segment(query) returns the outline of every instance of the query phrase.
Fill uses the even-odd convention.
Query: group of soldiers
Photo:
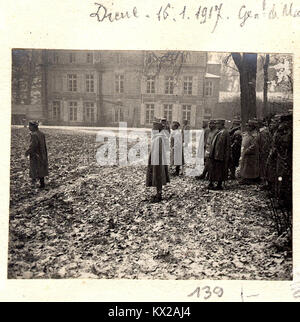
[[[203,151],[204,169],[201,175],[194,177],[198,180],[209,180],[208,189],[217,190],[223,190],[225,182],[229,179],[238,179],[240,184],[252,184],[261,183],[261,188],[268,190],[272,193],[283,207],[291,209],[292,205],[292,148],[293,126],[292,114],[288,113],[267,118],[262,121],[254,119],[248,121],[244,129],[242,129],[240,119],[234,119],[231,128],[227,129],[223,119],[212,120],[207,124],[203,124],[203,144],[197,148]],[[190,128],[186,119],[181,127],[180,122],[174,121],[170,127],[166,119],[160,119],[153,122],[152,140],[146,179],[146,187],[156,187],[157,192],[152,201],[158,202],[162,200],[162,187],[170,182],[169,165],[175,170],[173,174],[177,176],[184,173],[185,151],[190,141]],[[25,157],[30,157],[30,175],[33,185],[39,180],[40,188],[45,188],[44,178],[48,175],[48,157],[45,136],[39,129],[37,121],[31,121],[28,126],[31,133],[30,145],[25,153]],[[169,163],[164,152],[166,144],[170,146],[171,156]]]
[[[226,128],[224,119],[211,120],[203,124],[204,136],[203,154],[204,160],[204,169],[201,175],[195,176],[197,180],[209,180],[207,188],[211,190],[223,190],[226,181],[230,179],[238,179],[239,184],[261,184],[261,188],[269,190],[288,207],[291,203],[292,194],[291,190],[292,184],[292,113],[265,118],[262,122],[251,118],[242,130],[241,119],[234,119],[230,128]],[[189,142],[185,137],[189,127],[186,120],[181,130],[179,122],[175,121],[170,128],[166,119],[153,121],[153,129],[157,133],[152,138],[151,152],[149,156],[146,185],[156,187],[157,192],[153,199],[154,203],[162,200],[162,187],[170,182],[169,169],[167,164],[163,162],[165,141],[170,139],[171,155],[170,168],[175,167],[174,175],[179,175],[184,166],[184,151]],[[157,163],[153,163],[153,150],[159,151],[159,159]],[[181,145],[181,151],[176,160],[176,144]]]

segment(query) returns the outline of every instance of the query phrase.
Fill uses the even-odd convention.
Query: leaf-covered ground
[[[95,160],[95,131],[56,129],[41,129],[46,135],[49,157],[50,175],[47,179],[47,190],[41,190],[31,187],[27,160],[21,159],[29,140],[28,128],[12,128],[11,159],[11,179],[8,272],[8,278],[70,278],[187,279],[235,279],[286,280],[292,278],[292,259],[289,251],[278,252],[274,245],[277,237],[275,231],[265,193],[256,186],[239,186],[236,181],[228,181],[226,191],[207,191],[207,181],[198,181],[190,177],[171,177],[171,182],[165,189],[163,202],[155,204],[149,202],[153,190],[145,188],[145,166],[111,167],[100,167]]]

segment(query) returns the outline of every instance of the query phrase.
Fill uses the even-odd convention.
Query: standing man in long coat
[[[203,171],[201,175],[196,177],[197,180],[205,179],[208,173],[209,173],[210,163],[210,158],[209,158],[211,147],[212,142],[214,137],[218,131],[218,130],[216,127],[216,121],[214,120],[210,120],[209,123],[209,131],[206,139],[206,141],[204,137],[204,167]]]
[[[171,157],[170,164],[171,166],[175,166],[175,175],[179,177],[180,171],[180,167],[181,169],[183,159],[183,155],[182,150],[183,152],[182,145],[182,135],[180,129],[180,123],[177,121],[173,121],[172,126],[172,130],[170,140],[170,147]]]
[[[214,137],[212,142],[209,156],[210,160],[209,179],[210,182],[208,188],[216,190],[223,190],[222,183],[228,179],[228,171],[230,151],[230,137],[228,132],[225,126],[225,120],[216,120],[216,126],[219,131]],[[213,183],[213,182],[218,181],[216,188]]]
[[[45,184],[44,177],[49,176],[48,169],[48,158],[46,142],[44,133],[39,130],[37,121],[29,121],[29,128],[31,135],[30,145],[28,149],[25,153],[25,157],[30,157],[30,176],[32,180],[33,186],[38,178],[40,182],[40,188],[44,188]]]
[[[234,119],[233,122],[232,129],[229,131],[231,144],[230,158],[229,162],[230,178],[235,180],[236,176],[235,174],[236,170],[236,169],[239,165],[239,163],[241,152],[242,135],[241,128],[241,121],[238,119]]]
[[[240,183],[243,184],[249,184],[257,182],[259,179],[259,147],[257,138],[258,136],[257,128],[258,124],[256,120],[249,120],[246,126],[247,130],[243,137],[242,142],[241,155],[240,170],[240,174],[242,179]]]
[[[162,199],[162,187],[170,181],[168,169],[169,160],[167,160],[167,151],[165,136],[162,132],[163,126],[160,122],[154,121],[153,124],[151,142],[151,150],[148,161],[148,165],[146,179],[146,187],[156,187],[157,194],[152,198],[152,202],[160,202]]]
[[[262,122],[259,127],[259,131],[257,139],[259,148],[259,175],[264,184],[266,184],[267,180],[267,161],[269,154],[269,153],[271,146],[272,138],[269,130],[267,126]]]
[[[182,174],[184,174],[184,168],[185,160],[184,156],[190,142],[190,127],[188,123],[189,123],[187,119],[183,120],[183,125],[181,130],[182,138],[182,155],[183,153],[182,160]]]

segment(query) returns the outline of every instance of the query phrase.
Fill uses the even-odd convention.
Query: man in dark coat
[[[235,175],[236,169],[239,165],[239,163],[241,152],[242,135],[241,128],[241,121],[238,119],[234,119],[233,122],[232,127],[229,132],[230,136],[231,146],[231,150],[229,163],[230,177],[231,179],[235,179],[236,177]]]
[[[222,183],[228,179],[228,170],[230,151],[230,137],[228,132],[224,125],[225,125],[225,120],[216,120],[216,126],[219,131],[214,137],[212,142],[209,156],[210,160],[209,179],[210,182],[208,188],[216,190],[223,190]],[[218,183],[216,187],[214,187],[213,182],[217,181]]]
[[[257,137],[258,139],[258,134],[257,130],[258,122],[255,120],[249,120],[246,126],[247,130],[243,137],[242,142],[241,156],[240,167],[240,173],[242,180],[239,182],[242,184],[251,184],[259,181],[259,147]]]
[[[182,138],[182,147],[183,151],[182,168],[181,173],[184,174],[184,173],[185,157],[184,159],[185,152],[188,148],[188,146],[190,142],[191,138],[190,136],[191,134],[190,129],[189,122],[186,118],[184,121],[183,119],[183,125],[181,130]]]
[[[292,209],[292,147],[293,143],[292,114],[283,114],[280,119],[280,123],[274,137],[276,153],[276,176],[277,178],[275,186],[275,190],[276,196],[279,201],[281,205],[288,209]]]
[[[272,138],[270,132],[268,128],[264,123],[265,122],[261,122],[259,125],[259,131],[257,139],[258,144],[259,148],[259,174],[260,178],[264,184],[266,184],[267,178],[267,168],[266,168],[268,156],[270,151]]]
[[[277,178],[276,175],[276,158],[277,152],[276,154],[275,139],[275,135],[277,132],[278,127],[280,123],[280,115],[276,115],[272,117],[272,118],[269,125],[269,129],[271,137],[271,142],[268,156],[266,164],[266,173],[267,187],[271,192],[275,193],[275,187]]]
[[[39,130],[37,121],[29,121],[29,129],[31,133],[31,137],[29,149],[25,153],[26,157],[30,156],[30,176],[32,180],[33,186],[38,178],[40,182],[40,189],[45,187],[44,177],[49,176],[48,169],[48,159],[45,135]]]
[[[207,175],[209,172],[210,165],[210,161],[209,156],[212,142],[214,137],[218,131],[218,130],[216,127],[216,121],[214,120],[210,120],[209,123],[209,130],[207,134],[206,135],[207,137],[205,138],[205,133],[204,136],[204,167],[203,171],[201,175],[196,177],[197,180],[205,179]]]
[[[171,159],[170,164],[171,166],[175,166],[175,175],[179,177],[180,171],[180,169],[182,165],[183,156],[182,141],[182,135],[180,129],[180,123],[177,121],[173,121],[172,126],[172,130],[170,140],[170,145]]]
[[[151,151],[149,156],[148,163],[146,179],[146,187],[156,187],[157,193],[152,199],[153,202],[160,202],[162,199],[162,187],[170,181],[168,169],[169,160],[167,160],[167,151],[165,136],[162,132],[163,126],[160,122],[154,121],[153,123],[151,143]]]

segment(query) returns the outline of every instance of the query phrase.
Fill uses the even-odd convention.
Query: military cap
[[[216,118],[215,123],[218,123],[225,124],[225,119],[217,119]]]
[[[29,123],[29,125],[33,126],[38,127],[39,123],[37,120],[30,120]]]

